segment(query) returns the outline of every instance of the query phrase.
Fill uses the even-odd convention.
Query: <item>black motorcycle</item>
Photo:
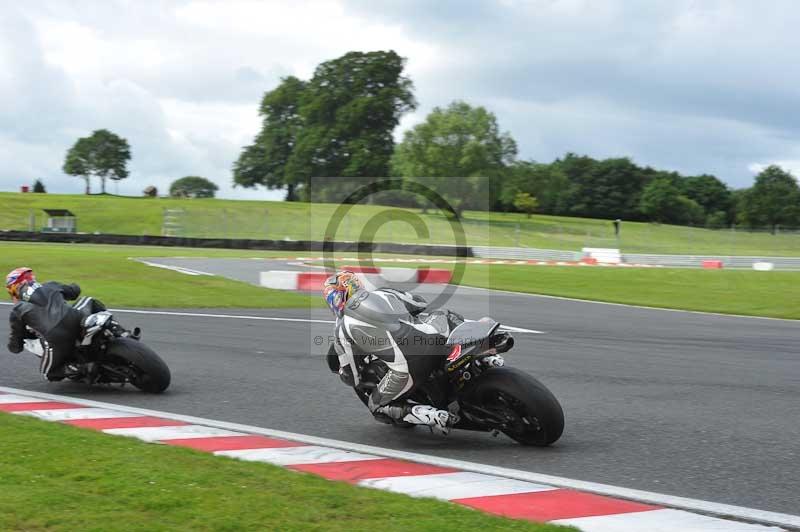
[[[109,311],[100,311],[84,317],[82,321],[82,333],[77,343],[73,358],[65,364],[65,379],[90,384],[131,384],[142,391],[152,393],[161,393],[169,387],[171,380],[171,374],[168,367],[158,354],[140,342],[141,331],[138,327],[131,331],[127,330],[120,325]],[[40,357],[49,347],[45,339],[37,337],[25,339],[25,349]]]
[[[433,369],[426,381],[418,383],[407,400],[411,403],[427,404],[450,412],[457,420],[452,428],[503,433],[523,445],[548,446],[559,439],[564,429],[563,410],[554,395],[537,379],[521,370],[506,367],[500,354],[511,349],[514,344],[513,337],[494,320],[485,317],[479,321],[466,321],[452,329],[444,343],[443,354],[434,360]],[[356,354],[355,360],[359,374],[359,382],[353,387],[361,401],[366,405],[369,397],[388,369],[384,361],[367,353]],[[418,316],[423,322],[434,323],[446,317],[447,312]],[[414,427],[409,423],[387,418],[386,421],[400,427]],[[329,353],[328,365],[338,367],[338,360],[332,360]]]

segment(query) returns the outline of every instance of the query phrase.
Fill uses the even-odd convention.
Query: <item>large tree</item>
[[[513,204],[515,208],[527,214],[527,218],[530,218],[532,213],[535,212],[539,205],[538,201],[536,197],[527,192],[518,192],[515,197]]]
[[[621,218],[634,219],[641,218],[639,207],[643,188],[652,178],[653,171],[640,168],[627,158],[614,158],[598,161],[586,156],[579,156],[570,153],[555,163],[568,177],[573,186],[570,210],[575,215],[599,218]]]
[[[216,184],[203,177],[197,176],[187,176],[178,179],[171,184],[169,192],[171,197],[192,198],[213,198],[218,188]]]
[[[301,134],[292,160],[307,168],[315,175],[376,177],[388,175],[389,162],[394,146],[392,134],[402,114],[416,107],[411,80],[402,75],[405,61],[393,51],[351,52],[337,59],[319,64],[302,97],[302,113],[307,123]]]
[[[682,179],[680,184],[680,188],[683,195],[699,204],[704,210],[707,216],[719,216],[719,213],[726,214],[732,212],[732,197],[730,189],[721,181],[713,175],[703,174],[698,176],[689,176]]]
[[[312,177],[328,177],[337,179],[335,183],[316,182],[313,191],[305,190],[303,197],[335,201],[348,192],[349,178],[387,176],[389,169],[389,162],[394,146],[392,134],[402,114],[416,107],[410,79],[403,76],[404,60],[393,51],[370,52],[350,52],[339,58],[319,64],[310,82],[303,82],[294,78],[286,78],[278,88],[265,95],[261,110],[265,124],[254,143],[246,148],[234,168],[235,183],[245,186],[260,184],[273,188],[287,187],[289,199],[296,198],[296,187],[307,184]]]
[[[571,195],[571,185],[568,178],[558,165],[537,163],[533,161],[515,161],[510,167],[507,177],[503,180],[501,198],[503,205],[507,208],[513,207],[515,199],[518,193],[525,192],[537,198],[539,205],[539,211],[546,214],[563,214],[567,212]]]
[[[778,225],[785,225],[792,226],[800,224],[800,189],[796,178],[789,172],[776,165],[770,165],[757,175],[754,186],[745,192],[740,199],[739,214],[741,221],[752,227],[757,226],[768,226],[774,234]]]
[[[101,193],[105,193],[106,179],[120,180],[128,177],[127,163],[131,157],[128,141],[105,129],[95,130],[89,137],[79,138],[67,153],[63,167],[63,171],[69,175],[82,177],[86,183],[86,195],[91,193],[91,177],[98,177],[101,182]]]
[[[337,59],[319,64],[302,97],[301,113],[305,122],[288,165],[289,171],[293,174],[305,177],[336,177],[337,183],[327,187],[325,181],[317,181],[311,193],[314,199],[333,201],[341,198],[358,180],[349,180],[348,177],[383,177],[389,174],[389,162],[394,149],[393,132],[402,114],[416,107],[411,80],[403,75],[405,60],[393,51],[351,52]]]
[[[668,177],[659,177],[650,182],[644,189],[641,195],[640,208],[643,214],[653,221],[667,223],[692,224],[701,223],[705,217],[704,209],[695,201],[681,194],[679,189],[674,180]]]
[[[264,95],[259,111],[262,118],[262,127],[253,144],[246,147],[234,165],[233,173],[235,185],[251,188],[261,184],[270,189],[280,189],[285,187],[287,191],[286,200],[291,201],[297,200],[296,189],[299,183],[297,174],[286,173],[287,164],[297,141],[297,137],[303,122],[300,112],[300,100],[306,83],[291,75],[282,79],[281,84]]]
[[[475,107],[457,100],[444,109],[437,107],[428,115],[425,121],[406,132],[402,142],[398,145],[392,160],[393,171],[398,176],[412,178],[431,187],[444,197],[458,213],[468,207],[477,208],[491,206],[494,200],[492,196],[497,193],[499,181],[506,176],[508,166],[513,162],[517,152],[516,143],[509,133],[501,132],[494,114],[482,107]]]

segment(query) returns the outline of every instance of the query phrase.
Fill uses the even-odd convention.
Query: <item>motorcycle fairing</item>
[[[499,322],[489,319],[484,320],[464,322],[452,331],[447,340],[446,345],[450,346],[458,344],[464,346],[469,346],[477,344],[492,336],[500,326]]]

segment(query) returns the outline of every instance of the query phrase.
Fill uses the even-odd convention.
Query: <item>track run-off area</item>
[[[4,386],[242,424],[432,456],[788,514],[800,514],[800,346],[800,322],[642,308],[459,287],[446,305],[472,319],[488,315],[505,324],[539,333],[515,333],[517,344],[506,356],[507,364],[528,371],[546,384],[561,402],[567,419],[564,435],[551,449],[525,448],[502,436],[456,431],[444,438],[422,429],[400,430],[374,422],[365,408],[326,366],[324,356],[333,320],[327,310],[137,309],[115,311],[126,326],[142,326],[144,341],[162,355],[173,371],[173,386],[160,396],[143,395],[132,388],[89,388],[76,384],[43,382],[32,355],[4,355],[0,384]],[[8,304],[0,307],[0,334],[8,334]],[[254,282],[244,260],[240,269],[229,276]],[[216,274],[213,265],[198,263],[183,266]]]

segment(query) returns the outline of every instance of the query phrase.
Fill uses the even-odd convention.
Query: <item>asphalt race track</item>
[[[473,318],[488,314],[509,325],[537,330],[545,334],[516,334],[517,346],[506,355],[507,364],[529,371],[547,384],[563,404],[567,420],[565,435],[550,449],[524,448],[502,436],[454,431],[448,438],[433,436],[423,429],[401,430],[375,423],[360,402],[327,368],[322,356],[331,318],[326,310],[190,310],[184,312],[279,317],[311,321],[274,321],[176,315],[118,313],[124,324],[143,327],[145,342],[163,355],[173,371],[173,387],[163,396],[148,396],[132,389],[88,388],[79,385],[44,382],[37,372],[36,359],[28,354],[2,356],[1,385],[254,425],[688,497],[793,514],[800,511],[800,323],[781,320],[753,319],[608,305],[460,288],[447,305]],[[223,264],[197,261],[180,261],[180,265],[252,281],[259,270],[292,268],[258,261]],[[6,336],[8,305],[0,307],[0,333]],[[316,336],[323,337],[323,346],[314,345]]]

